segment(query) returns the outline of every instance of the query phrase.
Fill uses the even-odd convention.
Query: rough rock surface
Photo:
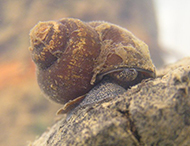
[[[122,92],[109,100],[96,104],[87,106],[84,108],[80,108],[71,114],[68,119],[64,116],[58,121],[54,125],[31,144],[33,146],[54,146],[75,145],[79,146],[92,145],[99,146],[112,145],[127,146],[125,145],[134,146],[142,145],[161,146],[166,145],[171,146],[175,145],[182,146],[187,146],[190,142],[190,58],[185,58],[174,64],[169,65],[158,71],[158,76],[156,79],[143,81],[125,92]]]

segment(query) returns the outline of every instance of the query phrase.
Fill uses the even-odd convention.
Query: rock
[[[72,145],[85,146],[93,145],[97,146],[114,145],[124,146],[129,145],[129,146],[148,145],[157,146],[170,145],[187,146],[190,142],[190,58],[184,58],[184,59],[174,64],[165,67],[158,71],[158,78],[151,80],[144,80],[140,83],[132,87],[125,92],[118,92],[119,94],[109,100],[96,104],[87,106],[84,108],[80,108],[71,114],[69,118],[63,117],[53,125],[50,129],[43,133],[40,137],[30,144],[32,146],[57,146]]]

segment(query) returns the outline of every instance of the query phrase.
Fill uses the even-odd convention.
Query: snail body
[[[147,45],[138,39],[130,32],[116,25],[104,22],[91,22],[87,23],[83,22],[78,19],[65,18],[58,21],[39,22],[30,32],[30,45],[29,49],[33,60],[37,67],[37,77],[38,83],[42,91],[52,100],[58,103],[64,104],[63,110],[67,112],[76,106],[85,98],[85,94],[87,93],[106,76],[109,76],[109,79],[126,88],[139,82],[143,79],[149,78],[155,76],[155,68],[152,62]]]

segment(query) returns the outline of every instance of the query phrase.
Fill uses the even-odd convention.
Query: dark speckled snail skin
[[[37,67],[37,77],[38,83],[42,91],[52,100],[58,103],[64,104],[62,113],[67,112],[75,107],[85,98],[85,94],[89,92],[93,87],[105,77],[109,77],[109,79],[121,86],[127,88],[142,81],[142,79],[151,78],[155,78],[155,68],[152,62],[147,45],[138,39],[130,32],[116,25],[105,22],[96,22],[96,21],[87,23],[83,22],[78,19],[65,18],[58,21],[39,22],[30,32],[30,45],[29,49],[33,60]]]

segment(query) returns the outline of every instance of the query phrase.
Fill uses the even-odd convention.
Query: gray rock
[[[172,146],[187,146],[190,142],[190,58],[184,58],[184,59],[174,64],[168,66],[158,71],[158,77],[155,79],[144,80],[126,91],[118,89],[120,87],[113,85],[115,89],[114,90],[106,89],[112,87],[107,85],[101,86],[97,90],[101,91],[98,93],[89,93],[93,96],[105,96],[113,95],[115,96],[109,100],[105,100],[96,104],[90,104],[82,108],[79,108],[70,115],[69,119],[64,116],[30,145],[35,146],[61,146],[72,145],[83,146],[87,145],[102,146],[110,145],[129,146],[147,145],[156,146],[161,146],[165,145]],[[106,92],[115,91],[114,94]],[[115,92],[116,91],[123,91],[121,92]]]

